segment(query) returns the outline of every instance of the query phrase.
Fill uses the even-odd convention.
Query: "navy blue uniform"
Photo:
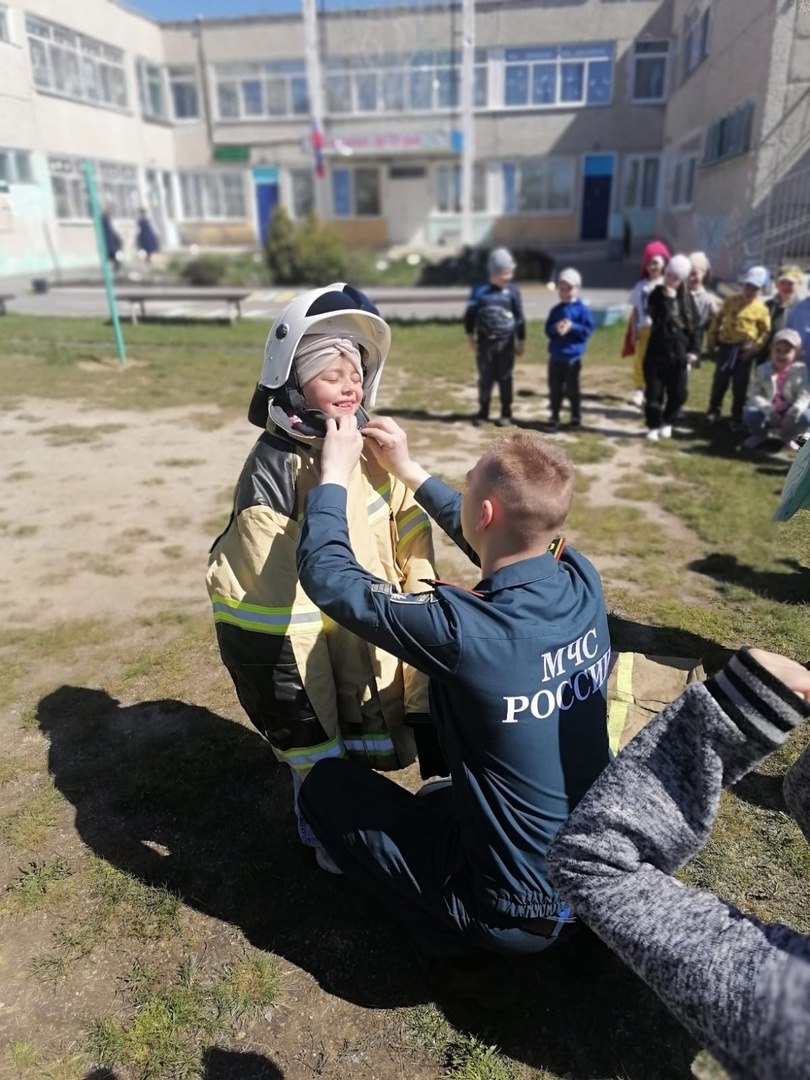
[[[465,331],[468,336],[475,336],[477,345],[476,354],[478,371],[479,415],[483,420],[488,416],[493,383],[498,382],[502,417],[511,418],[513,391],[513,370],[515,358],[515,340],[525,340],[526,327],[521,295],[518,287],[511,283],[501,287],[488,282],[473,287],[464,316]]]
[[[344,488],[325,484],[308,494],[297,551],[299,578],[307,594],[330,618],[430,675],[431,712],[453,780],[452,786],[420,799],[380,775],[354,770],[352,763],[334,759],[316,765],[301,789],[300,806],[330,856],[346,874],[362,882],[402,916],[425,951],[435,954],[464,953],[473,943],[498,951],[537,952],[549,945],[548,928],[538,931],[532,920],[555,920],[565,905],[548,881],[544,856],[552,838],[609,759],[606,706],[610,645],[600,577],[588,561],[570,547],[503,567],[471,591],[437,582],[432,593],[403,594],[361,569],[351,551],[346,523]],[[416,500],[469,556],[478,561],[460,535],[460,494],[433,477],[416,491]]]

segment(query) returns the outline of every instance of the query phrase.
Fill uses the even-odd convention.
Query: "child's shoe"
[[[645,399],[644,391],[641,387],[634,390],[629,402],[636,407],[641,408],[643,407]]]
[[[705,415],[704,419],[707,424],[714,424],[718,422],[720,418],[720,412],[717,410],[709,410]]]
[[[672,438],[673,430],[671,425],[664,425],[659,429],[660,437],[666,439]]]
[[[501,415],[495,422],[495,426],[500,427],[508,427],[513,426],[513,421],[511,416]]]
[[[548,424],[550,431],[555,432],[559,431],[560,427],[560,422],[558,417],[551,417]]]
[[[480,412],[473,416],[472,420],[472,424],[477,427],[482,426],[488,422],[488,416]]]
[[[659,441],[661,434],[661,430],[656,428],[648,430],[646,437],[647,440],[653,442]]]
[[[569,429],[577,429],[581,428],[581,417],[571,417],[569,424]]]

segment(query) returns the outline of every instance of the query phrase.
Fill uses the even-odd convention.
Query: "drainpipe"
[[[210,152],[213,153],[213,130],[209,89],[209,79],[205,54],[203,34],[203,19],[198,15],[195,19],[195,35],[197,39],[197,46],[198,62],[201,73],[201,92],[203,114]]]

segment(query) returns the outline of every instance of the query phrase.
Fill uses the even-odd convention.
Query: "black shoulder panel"
[[[292,441],[280,434],[265,432],[259,439],[247,459],[236,486],[234,504],[234,510],[237,516],[248,508],[259,505],[266,506],[289,517],[297,516],[296,480],[297,468],[296,454]]]

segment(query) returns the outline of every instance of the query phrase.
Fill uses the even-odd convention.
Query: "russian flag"
[[[315,173],[317,177],[322,178],[325,176],[325,169],[323,157],[323,137],[321,132],[314,117],[311,122],[312,132],[312,144],[314,156]]]

